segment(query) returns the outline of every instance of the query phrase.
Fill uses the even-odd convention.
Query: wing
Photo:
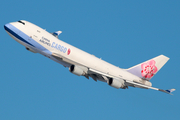
[[[165,90],[153,87],[147,86],[142,84],[136,83],[132,81],[126,80],[126,83],[130,84],[130,86],[134,85],[132,86],[146,89],[151,89],[159,91],[173,95],[172,94],[172,92],[176,90],[174,89]]]
[[[148,86],[143,84],[137,83],[130,80],[123,79],[123,78],[110,75],[111,74],[104,73],[100,71],[90,68],[89,68],[84,65],[81,64],[77,62],[75,62],[56,53],[52,53],[52,56],[58,60],[62,62],[64,62],[71,65],[77,65],[82,67],[86,67],[87,69],[85,72],[84,76],[89,79],[89,77],[94,78],[92,79],[96,81],[99,80],[105,82],[107,82],[109,85],[109,81],[112,79],[119,81],[123,81],[124,87],[121,87],[124,89],[129,87],[127,86],[142,88],[147,89],[151,89],[159,91],[173,95],[171,93],[176,90],[174,89],[165,90],[153,87]],[[117,88],[116,86],[115,88]]]
[[[51,34],[57,38],[58,38],[58,36],[63,32],[61,31],[57,31],[52,33]]]
[[[173,95],[172,94],[172,92],[176,90],[174,89],[165,90],[153,87],[152,87],[138,83],[128,80],[123,79],[125,83],[126,86],[136,87],[141,88],[147,89],[151,89],[159,91]],[[89,69],[90,72],[94,74],[97,74],[97,76],[101,76],[103,78],[108,78],[108,79],[105,80],[109,80],[109,78],[113,78],[116,79],[120,79],[122,78],[118,78],[114,76],[109,75],[105,73],[102,73],[102,72],[91,69]]]

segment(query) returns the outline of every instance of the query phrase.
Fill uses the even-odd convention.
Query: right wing
[[[131,87],[133,85],[135,87],[147,89],[151,89],[159,91],[173,95],[171,93],[176,90],[174,89],[165,90],[153,87],[152,87],[138,83],[132,81],[126,80],[125,79],[126,83],[130,84]]]
[[[63,32],[61,31],[57,31],[52,33],[51,34],[57,38],[58,38],[58,36]]]
[[[159,91],[173,95],[171,93],[176,90],[174,89],[165,90],[153,87],[152,87],[138,83],[128,80],[123,79],[124,80],[126,86],[136,87],[141,88],[147,89],[151,89]],[[110,74],[102,73],[102,72],[91,69],[88,70],[90,71],[94,74],[97,74],[97,76],[102,76],[100,77],[105,78],[106,81],[110,79],[108,78],[121,79],[123,78],[121,78],[117,77],[109,75]]]
[[[92,77],[95,81],[99,80],[105,82],[107,82],[108,83],[110,79],[115,79],[121,81],[123,80],[124,82],[125,87],[123,88],[127,88],[127,86],[142,88],[147,89],[151,89],[159,91],[173,95],[171,93],[176,90],[174,89],[165,90],[153,87],[152,87],[145,85],[135,82],[131,81],[132,80],[127,80],[120,77],[113,76],[109,74],[105,73],[102,72],[91,68],[87,68],[86,66],[79,63],[73,61],[60,55],[56,53],[52,53],[52,56],[56,58],[56,59],[67,63],[71,65],[75,65],[83,67],[86,67],[87,69],[87,71],[85,71],[85,75],[84,76],[89,79],[89,77]]]

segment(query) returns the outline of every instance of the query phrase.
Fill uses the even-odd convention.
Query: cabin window
[[[25,23],[21,21],[17,21],[20,23],[24,25],[25,25]]]

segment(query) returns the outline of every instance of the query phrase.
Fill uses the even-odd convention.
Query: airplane
[[[127,89],[129,87],[141,88],[146,89],[151,89],[159,91],[170,94],[176,89],[171,89],[165,90],[153,87],[150,81],[153,76],[162,68],[169,59],[169,58],[163,55],[160,55],[156,57],[144,62],[127,69],[123,69],[113,65],[105,61],[75,47],[57,38],[63,32],[61,31],[50,33],[36,25],[30,22],[23,20],[18,21],[5,24],[4,27],[5,31],[15,40],[19,43],[23,45],[28,50],[34,53],[39,53],[66,67],[68,67],[70,72],[78,76],[83,76],[89,79],[89,77],[96,81],[98,80],[106,83],[112,87],[119,89],[119,88],[123,89]]]

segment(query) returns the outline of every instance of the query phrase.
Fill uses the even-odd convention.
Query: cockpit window
[[[20,23],[24,25],[25,25],[25,23],[21,21],[17,21]]]

